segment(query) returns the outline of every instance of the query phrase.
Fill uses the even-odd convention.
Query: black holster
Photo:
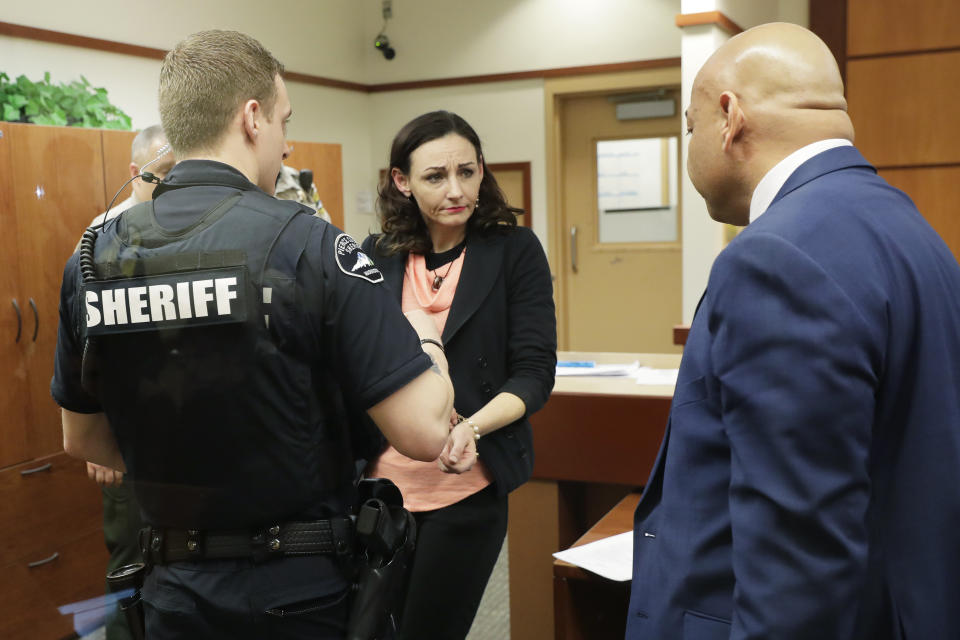
[[[368,479],[360,482],[359,486],[361,506],[356,519],[356,536],[359,544],[360,562],[348,627],[347,640],[378,640],[395,628],[405,589],[406,576],[412,558],[416,540],[416,523],[412,515],[405,509],[399,489],[387,479]]]
[[[126,618],[131,635],[134,640],[145,640],[145,626],[143,606],[141,596],[141,592],[146,572],[145,563],[135,563],[118,568],[106,574],[106,581],[112,593],[133,589],[133,594],[119,599],[118,604]]]

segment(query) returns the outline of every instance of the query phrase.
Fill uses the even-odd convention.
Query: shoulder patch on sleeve
[[[383,281],[383,275],[368,256],[362,251],[354,239],[345,233],[341,233],[336,238],[334,242],[336,262],[341,271],[345,274],[363,279],[375,284]]]

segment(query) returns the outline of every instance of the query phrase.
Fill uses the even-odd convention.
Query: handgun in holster
[[[396,630],[397,620],[405,589],[406,576],[412,558],[416,540],[416,523],[412,515],[404,508],[401,493],[393,483],[385,479],[366,479],[359,482],[360,508],[356,518],[356,538],[358,542],[361,563],[355,584],[355,592],[348,627],[347,640],[377,640]]]
[[[146,567],[144,563],[135,563],[123,566],[107,573],[106,578],[109,589],[112,593],[132,590],[132,595],[126,596],[119,599],[118,603],[120,610],[125,615],[131,635],[134,640],[145,640],[145,627],[143,605],[141,597],[141,589],[143,585],[146,572]]]

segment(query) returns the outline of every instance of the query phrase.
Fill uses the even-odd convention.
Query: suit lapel
[[[671,432],[672,416],[672,405],[660,447],[649,479],[634,514],[635,522],[639,522],[648,516],[653,507],[658,504],[662,490],[662,484],[667,448]],[[691,320],[691,328],[705,299],[707,291],[706,288],[695,307],[695,311]]]
[[[495,236],[475,239],[468,236],[463,266],[452,305],[445,326],[442,338],[444,343],[449,342],[462,326],[478,309],[491,290],[500,272],[502,263],[503,243]]]

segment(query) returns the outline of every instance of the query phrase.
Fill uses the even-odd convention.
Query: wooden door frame
[[[546,206],[549,234],[548,253],[551,270],[554,275],[554,293],[557,312],[558,349],[565,350],[569,344],[565,266],[570,259],[566,233],[566,215],[563,207],[561,176],[563,142],[561,132],[562,101],[567,98],[601,94],[619,91],[642,90],[667,86],[681,86],[681,68],[677,65],[671,67],[650,69],[627,72],[560,78],[547,78],[544,83],[546,168]]]

